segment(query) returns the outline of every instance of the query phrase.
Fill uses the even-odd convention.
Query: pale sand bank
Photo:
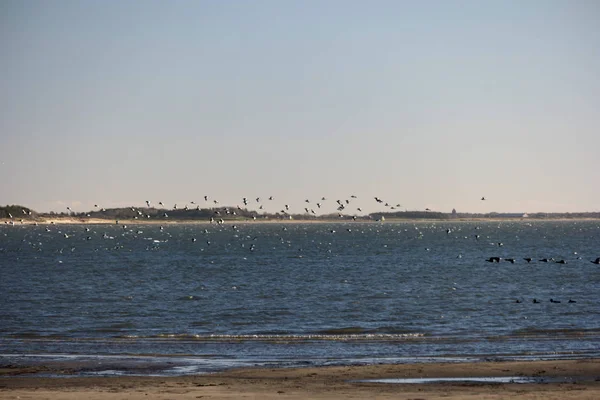
[[[174,377],[143,377],[43,378],[7,376],[21,371],[15,368],[0,368],[0,399],[80,399],[93,400],[116,399],[326,399],[509,399],[600,399],[600,360],[583,360],[461,363],[457,364],[416,364],[280,369],[245,369],[205,375]],[[415,384],[392,384],[355,382],[359,380],[390,378],[494,377],[530,377],[541,379],[542,383],[472,383],[462,382]]]
[[[571,222],[594,221],[600,222],[600,219],[590,218],[558,218],[536,219],[513,219],[491,218],[469,218],[447,219],[396,219],[388,218],[383,222],[374,220],[362,219],[354,221],[350,217],[343,219],[271,219],[259,218],[255,220],[251,219],[224,219],[224,222],[228,224],[232,223],[239,224],[247,223],[250,224],[305,224],[334,223],[375,224],[398,223],[425,224],[448,224],[466,222],[478,222],[482,223],[491,222],[522,222],[527,223],[550,222]],[[146,219],[121,219],[117,220],[113,219],[89,218],[66,218],[50,218],[28,219],[19,220],[17,219],[0,219],[0,225],[32,225],[36,224],[41,225],[69,225],[73,224],[96,225],[163,225],[186,224],[212,224],[209,220]]]

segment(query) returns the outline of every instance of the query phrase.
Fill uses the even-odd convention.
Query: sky
[[[0,205],[19,204],[41,211],[85,211],[100,207],[142,206],[147,201],[183,206],[194,201],[204,207],[204,195],[226,206],[240,205],[243,198],[275,196],[271,211],[287,204],[296,212],[326,196],[330,212],[335,199],[350,199],[366,213],[383,210],[375,196],[402,209],[471,212],[579,212],[600,211],[600,3],[596,1],[442,1],[183,1],[58,1],[2,0],[0,8]]]

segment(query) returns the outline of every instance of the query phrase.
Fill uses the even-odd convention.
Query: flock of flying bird
[[[205,194],[204,201],[210,208],[214,212],[214,216],[220,216],[224,214],[234,217],[238,215],[239,211],[244,210],[248,211],[248,207],[253,202],[246,197],[242,198],[243,207],[239,205],[235,207],[221,207],[219,201],[215,199],[210,199]],[[335,200],[335,208],[339,218],[343,218],[355,211],[359,213],[363,212],[362,206],[351,210],[351,202],[357,199],[357,195],[351,195],[348,199],[340,200]],[[327,198],[322,196],[319,200],[313,203],[308,199],[304,199],[305,206],[302,213],[317,216],[317,211],[321,211]],[[148,211],[154,207],[151,201],[145,200],[146,209],[142,208],[130,207],[132,212],[136,213],[133,219],[145,218],[149,219],[153,217]],[[176,203],[170,210],[179,210],[190,211],[195,210],[200,211],[201,207],[198,203],[192,201],[183,207],[179,207]],[[398,210],[402,205],[398,204],[393,205],[376,196],[373,201],[386,207],[391,211]],[[285,203],[282,208],[274,213],[287,217],[292,217],[291,206]],[[157,204],[163,218],[169,218],[168,209],[161,200]],[[257,207],[257,211],[264,211],[266,206],[260,197],[256,197],[255,200]],[[107,212],[106,208],[94,204],[94,211]],[[23,215],[31,216],[33,212],[22,209]],[[14,223],[14,217],[9,213],[9,220],[4,223]],[[66,209],[69,213],[74,213],[73,209],[67,206]],[[274,196],[270,196],[266,199],[270,202],[274,201]],[[357,219],[356,213],[353,214],[352,219]],[[425,211],[433,211],[426,207]],[[90,212],[85,215],[91,217]],[[215,222],[213,217],[210,222]],[[224,222],[222,219],[217,222]],[[270,210],[275,210],[271,206]],[[315,203],[315,207],[311,206]]]
[[[340,218],[345,217],[341,212],[346,212],[352,200],[357,199],[357,196],[351,194],[350,199],[340,200],[336,200],[336,210]],[[375,195],[374,199],[378,204],[382,204],[390,210],[393,211],[402,207],[401,204],[391,205]],[[144,214],[142,210],[131,206],[131,210],[139,214],[135,218],[142,217],[151,218],[151,214]],[[181,209],[185,210],[201,210],[200,206],[194,200],[189,203],[194,207],[191,208],[187,205]],[[285,216],[289,216],[290,206],[286,203],[283,208],[278,212]],[[314,208],[304,207],[304,213],[315,215],[317,214]],[[323,196],[320,201],[316,202],[317,209],[321,209],[327,198]],[[258,203],[258,210],[264,210],[264,206],[261,202],[261,197],[256,197],[256,203]],[[224,210],[227,214],[236,215],[236,211],[225,207]],[[249,202],[248,197],[243,197],[241,202],[248,208]],[[105,208],[95,204],[93,208],[105,213]],[[23,209],[22,211],[23,215],[32,216],[32,211]],[[210,200],[211,206],[218,206],[219,202],[217,199]],[[14,216],[8,212],[10,222],[5,220],[5,223],[13,223]],[[147,200],[145,202],[148,209],[153,207],[151,201]],[[158,205],[161,209],[165,209],[164,203],[159,200]],[[75,211],[67,205],[66,210],[70,213]],[[168,212],[163,212],[162,216],[168,219]],[[363,212],[362,207],[357,207],[355,211]],[[203,201],[209,202],[209,198],[206,194]],[[269,202],[274,200],[274,196],[268,196]],[[308,199],[304,200],[307,205],[312,202]],[[175,204],[172,209],[177,210],[179,205]],[[431,212],[431,208],[425,208],[425,212]],[[221,211],[216,210],[214,214],[220,215]],[[482,202],[486,200],[486,197],[481,197]],[[241,206],[238,205],[236,209],[241,210]],[[352,219],[357,219],[355,214]]]
[[[351,194],[350,199],[340,200],[336,200],[336,210],[340,218],[344,218],[343,212],[347,212],[351,201],[357,199],[357,196]],[[376,196],[373,198],[378,204],[382,204],[391,211],[397,210],[402,207],[400,203],[393,205]],[[142,217],[151,218],[151,214],[146,214],[139,208],[131,207],[131,210],[139,214],[134,218]],[[191,200],[190,204],[195,207],[184,206],[182,210],[201,210],[200,205]],[[285,216],[289,216],[290,206],[286,203],[283,208],[278,212]],[[306,206],[303,211],[307,214],[317,215],[316,209]],[[322,208],[323,202],[328,199],[325,197],[321,197],[320,201],[315,203],[318,210]],[[264,206],[261,202],[261,198],[257,196],[255,200],[258,205],[258,210],[264,210]],[[231,210],[227,207],[223,207],[225,212],[234,216],[237,214],[235,210]],[[243,197],[242,202],[246,208],[250,203],[247,197]],[[105,208],[95,204],[93,209],[105,212]],[[27,216],[32,216],[32,211],[23,209],[22,213]],[[212,207],[219,205],[219,201],[214,199],[210,201]],[[157,204],[162,209],[166,209],[165,204],[160,200]],[[145,202],[148,209],[153,207],[151,201],[147,200]],[[9,213],[10,222],[5,220],[5,223],[13,223],[14,216]],[[75,211],[67,205],[66,209],[70,214]],[[164,218],[168,218],[168,214],[165,210],[162,215]],[[206,194],[203,201],[209,202],[209,198]],[[274,196],[268,196],[269,202],[274,200]],[[355,209],[360,213],[364,211],[361,207]],[[304,200],[307,205],[312,202],[308,199]],[[179,205],[175,204],[172,209],[177,210]],[[425,212],[431,212],[431,208],[425,208]],[[237,209],[242,211],[242,207],[238,205]],[[215,213],[220,216],[220,211],[216,210]],[[482,202],[486,200],[486,197],[481,197]],[[355,214],[352,219],[357,219]],[[91,216],[88,212],[87,217]]]
[[[336,209],[339,217],[343,217],[342,212],[347,212],[351,202],[358,197],[352,194],[349,199],[341,200],[336,200]],[[310,199],[305,199],[304,202],[307,206],[302,211],[307,214],[317,215],[317,211],[314,208],[307,205],[312,204]],[[279,212],[283,215],[290,215],[290,205],[286,203]],[[186,211],[192,209],[201,210],[200,206],[195,201],[191,201],[190,204],[195,207],[191,208],[187,205],[182,209]],[[323,206],[323,202],[328,199],[325,197],[321,197],[321,199],[315,203],[317,210],[320,210]],[[261,198],[256,196],[255,201],[258,206],[258,210],[264,210],[264,204],[261,203]],[[387,207],[391,210],[395,210],[401,207],[401,204],[391,205],[385,201],[385,207]],[[247,197],[243,197],[242,202],[246,210],[251,202]],[[227,214],[236,215],[236,211],[225,207],[224,210]],[[384,201],[378,197],[374,197],[375,201],[380,204],[384,204]],[[210,202],[215,206],[218,206],[219,201],[215,199]],[[151,202],[147,200],[146,204],[148,208],[152,207]],[[359,213],[364,211],[361,207],[357,207],[356,209]],[[165,208],[163,201],[158,203],[161,208]],[[267,201],[273,201],[275,197],[269,196]],[[172,209],[177,211],[178,207],[177,204],[175,204]],[[208,196],[204,196],[204,201],[209,202]],[[216,209],[215,214],[220,215],[221,211],[217,210]],[[242,207],[238,205],[236,210],[242,210]],[[168,217],[168,213],[163,213],[163,217]],[[426,211],[431,211],[430,209],[426,209]],[[99,205],[95,205],[96,209]]]

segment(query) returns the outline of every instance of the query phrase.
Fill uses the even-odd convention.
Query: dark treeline
[[[8,219],[12,218],[16,219],[27,218],[34,218],[38,216],[38,213],[26,207],[18,205],[7,205],[5,206],[0,206],[0,218],[8,218]]]

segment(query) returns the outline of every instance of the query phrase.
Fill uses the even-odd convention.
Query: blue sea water
[[[600,256],[600,221],[517,221],[513,222],[331,223],[243,223],[150,225],[20,225],[0,227],[0,364],[65,360],[114,360],[114,368],[90,373],[151,373],[140,368],[119,369],[119,364],[156,365],[152,373],[165,374],[199,373],[240,366],[267,365],[272,366],[337,365],[448,360],[575,358],[600,355],[600,266],[589,262]],[[516,261],[492,263],[485,260],[495,256]],[[565,264],[538,261],[542,259],[566,260]]]

